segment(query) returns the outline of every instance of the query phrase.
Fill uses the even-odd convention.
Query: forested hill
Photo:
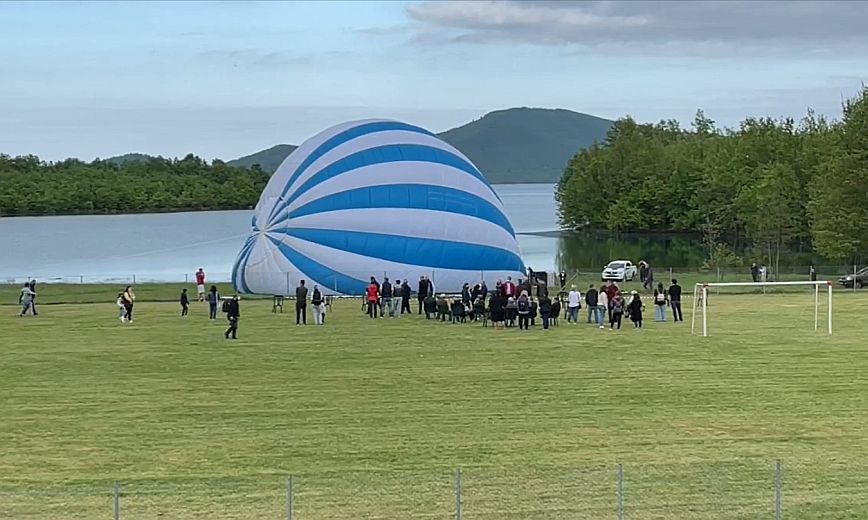
[[[612,121],[563,109],[514,108],[489,113],[477,120],[437,135],[469,157],[491,183],[554,183],[559,179],[565,164],[577,151],[604,140]],[[248,167],[258,163],[264,171],[273,172],[279,165],[296,147],[283,144],[228,162],[229,166]]]
[[[643,125],[627,118],[616,121],[604,144],[583,151],[570,160],[557,189],[561,222],[566,228],[606,228],[618,231],[679,231],[703,233],[711,263],[739,262],[728,250],[734,241],[751,243],[773,267],[793,242],[810,240],[817,252],[828,258],[858,260],[868,254],[868,87],[857,96],[844,103],[842,120],[830,122],[810,111],[799,123],[790,119],[748,118],[736,129],[720,129],[700,111],[690,129],[682,129],[675,120]]]

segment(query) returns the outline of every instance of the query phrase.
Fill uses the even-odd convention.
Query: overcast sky
[[[0,154],[35,154],[50,160],[74,156],[89,159],[134,152],[175,156],[192,152],[207,158],[234,158],[279,143],[297,143],[333,123],[365,117],[395,117],[439,131],[460,125],[489,111],[516,106],[565,108],[611,118],[629,114],[645,122],[674,117],[688,123],[698,107],[722,124],[732,125],[749,115],[802,116],[808,107],[837,117],[842,97],[852,96],[868,78],[868,2],[679,2],[629,1],[576,2],[556,1],[380,2],[0,2]]]

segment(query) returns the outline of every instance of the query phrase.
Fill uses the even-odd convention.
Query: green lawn
[[[209,323],[205,304],[194,304],[191,316],[181,320],[175,303],[137,303],[135,324],[120,325],[113,303],[41,306],[39,317],[18,319],[16,306],[0,306],[0,326],[3,336],[0,370],[0,518],[111,519],[111,483],[121,482],[121,519],[278,519],[285,515],[285,477],[294,474],[295,518],[451,518],[454,514],[453,471],[462,468],[463,518],[615,518],[616,463],[624,463],[626,519],[748,519],[774,517],[774,459],[782,459],[784,518],[868,518],[868,434],[868,330],[863,319],[868,293],[837,293],[834,336],[813,332],[813,298],[805,291],[786,295],[719,296],[711,300],[711,338],[691,337],[688,324],[647,322],[644,330],[603,331],[583,325],[525,332],[429,322],[417,317],[372,321],[361,315],[355,301],[340,301],[325,327],[295,327],[292,314],[272,315],[270,301],[243,301],[239,341],[229,343],[221,337],[226,322]],[[39,295],[50,301],[50,287]]]

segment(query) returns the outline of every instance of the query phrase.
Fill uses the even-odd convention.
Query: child
[[[118,293],[116,303],[119,309],[118,317],[120,322],[125,322],[125,318],[126,310],[123,295],[123,293]]]
[[[186,288],[183,288],[180,296],[181,314],[182,317],[187,316],[188,312],[189,301]],[[202,294],[204,295],[204,290]]]

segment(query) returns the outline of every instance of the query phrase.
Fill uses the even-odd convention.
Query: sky
[[[675,118],[688,125],[698,107],[721,125],[732,126],[748,116],[801,117],[808,108],[838,118],[842,99],[854,95],[868,78],[868,2],[615,1],[440,1],[336,2],[172,1],[160,2],[0,2],[0,154],[35,154],[46,160],[105,157],[131,152],[168,156],[196,155],[229,160],[280,143],[296,144],[335,123],[369,117],[397,118],[437,131],[456,127],[494,110],[520,106],[564,108],[613,119],[627,115],[646,122]]]

